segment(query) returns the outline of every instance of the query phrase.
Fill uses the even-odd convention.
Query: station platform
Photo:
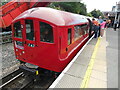
[[[103,37],[101,38],[95,39],[97,38],[91,38],[83,47],[77,54],[58,77],[49,88],[49,89],[52,88],[118,88],[118,67],[117,69],[118,63],[118,51],[117,53],[118,47],[117,49],[118,41],[117,43],[118,37],[118,31],[120,30],[115,31],[111,28],[107,28],[105,32]]]

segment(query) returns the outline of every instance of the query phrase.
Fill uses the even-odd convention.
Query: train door
[[[36,25],[35,27],[36,23],[35,20],[29,19],[25,19],[24,22],[24,27],[23,34],[24,40],[23,38],[25,52],[26,58],[25,59],[29,62],[33,62],[31,61],[35,60],[36,44],[36,40],[35,36],[36,38],[35,31],[36,33],[35,29]]]
[[[56,38],[57,34],[56,31],[57,33],[56,27],[55,27],[52,25],[48,23],[42,21],[38,21],[38,25],[39,25],[37,29],[37,39],[38,47],[36,56],[38,61],[42,60],[42,62],[37,62],[40,63],[44,63],[45,61],[45,64],[49,64],[47,63],[50,62],[56,58],[57,54],[57,49],[56,40],[57,42]],[[47,61],[48,58],[45,57],[49,57],[49,61],[48,59]]]
[[[68,57],[70,50],[71,52],[71,48],[73,33],[72,35],[73,32],[72,27],[68,27],[70,28],[67,27],[65,28],[60,28],[59,35],[60,33],[59,41],[60,53],[59,51],[60,55],[60,59],[63,60],[64,60]]]
[[[67,39],[68,37],[67,42],[67,46],[68,44],[67,49],[69,53],[73,48],[73,44],[72,46],[74,34],[73,33],[73,27],[69,27],[67,30]]]
[[[24,51],[25,47],[24,49],[23,37],[24,39],[23,30],[24,32],[23,25],[24,24],[23,20],[22,20],[15,22],[13,25],[13,36],[14,46],[16,57],[16,58],[20,60],[24,60],[25,58],[25,53],[24,55],[25,49]]]

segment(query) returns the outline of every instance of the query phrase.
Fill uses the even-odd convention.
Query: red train
[[[54,9],[45,7],[42,7],[38,8],[33,8],[26,11],[20,15],[16,18],[15,19],[12,24],[12,33],[14,45],[15,54],[17,59],[23,62],[29,63],[36,66],[40,68],[43,68],[51,71],[60,72],[63,70],[76,54],[83,45],[88,39],[91,32],[90,26],[89,25],[90,23],[85,16],[80,15]]]

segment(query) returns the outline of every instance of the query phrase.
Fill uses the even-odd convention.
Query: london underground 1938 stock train
[[[40,7],[38,8],[33,8],[26,11],[20,15],[16,18],[15,19],[12,24],[12,32],[14,47],[15,54],[16,58],[28,66],[29,69],[29,64],[30,64],[36,67],[34,68],[37,70],[41,68],[52,71],[57,72],[61,72],[67,65],[72,59],[83,45],[89,38],[90,36],[93,32],[91,32],[90,21],[90,19],[88,19],[84,16],[67,12],[45,7]],[[26,67],[23,65],[22,63],[23,67]]]

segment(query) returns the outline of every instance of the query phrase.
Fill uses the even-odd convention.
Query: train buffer
[[[96,38],[91,39],[91,41],[88,41],[86,45],[81,49],[73,59],[62,72],[58,77],[52,84],[49,88],[49,89],[52,88],[118,88],[118,72],[117,74],[118,66],[118,55],[118,51],[117,47],[118,43],[118,34],[119,30],[115,32],[113,29],[109,28],[108,28],[105,33],[103,38],[94,39]]]

